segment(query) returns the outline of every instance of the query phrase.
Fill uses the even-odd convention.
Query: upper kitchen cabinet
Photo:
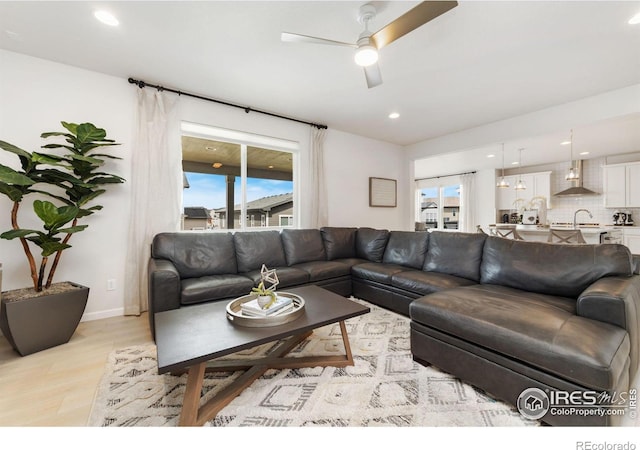
[[[620,164],[605,166],[603,168],[605,207],[610,208],[621,208],[640,207],[640,163],[627,163],[625,164]]]
[[[516,200],[521,199],[523,204],[527,204],[535,197],[545,197],[547,201],[547,208],[551,208],[551,171],[547,172],[531,173],[525,174],[504,176],[505,180],[509,182],[509,188],[496,188],[496,209],[501,210],[505,210],[516,209],[523,205],[519,201],[516,205]],[[516,190],[514,185],[521,179],[526,186],[526,190]],[[502,178],[498,176],[496,182]]]

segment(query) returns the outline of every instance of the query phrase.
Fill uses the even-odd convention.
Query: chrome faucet
[[[575,211],[574,215],[573,224],[573,228],[576,229],[577,225],[576,220],[577,214],[582,211],[588,213],[590,218],[593,218],[592,214],[589,210],[585,209],[579,209]]]

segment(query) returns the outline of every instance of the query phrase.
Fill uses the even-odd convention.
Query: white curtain
[[[181,215],[181,201],[182,179],[180,140],[180,125],[177,113],[177,97],[171,97],[160,91],[148,89],[138,89],[137,113],[132,165],[132,174],[129,182],[132,189],[127,254],[125,265],[125,315],[137,315],[148,309],[147,266],[150,255],[150,246],[153,236],[159,232],[179,230]]]
[[[459,230],[465,232],[475,232],[477,223],[477,203],[475,183],[475,173],[468,173],[460,176],[461,181],[460,198],[460,211]]]
[[[324,142],[326,135],[326,129],[320,129],[315,127],[311,127],[310,158],[310,170],[311,200],[310,204],[311,212],[311,219],[310,226],[313,228],[318,228],[328,225],[327,193],[324,166]]]

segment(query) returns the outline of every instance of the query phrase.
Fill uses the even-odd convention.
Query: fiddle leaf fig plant
[[[41,134],[42,138],[64,138],[64,143],[56,142],[45,145],[41,148],[59,150],[62,154],[35,152],[31,153],[12,144],[0,140],[0,149],[18,156],[22,169],[16,170],[0,164],[0,193],[8,197],[12,203],[11,214],[12,229],[0,234],[3,239],[19,239],[28,261],[34,290],[38,292],[50,287],[63,251],[70,248],[69,240],[73,234],[85,230],[89,225],[77,223],[81,219],[102,209],[102,205],[93,205],[92,201],[107,191],[102,186],[107,184],[124,183],[124,179],[119,176],[99,171],[105,162],[104,158],[122,159],[112,155],[94,151],[119,144],[106,137],[106,131],[90,123],[79,124],[60,122],[67,132],[48,132]],[[25,198],[33,193],[47,196],[53,201],[36,199],[33,203],[33,210],[42,223],[42,230],[21,228],[18,222],[18,213]],[[40,249],[41,262],[38,268],[32,249],[32,244]],[[53,264],[48,268],[49,257],[53,257]],[[62,205],[57,206],[54,201]]]

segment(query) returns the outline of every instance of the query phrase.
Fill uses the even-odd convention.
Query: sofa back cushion
[[[396,264],[419,269],[423,267],[427,250],[427,246],[429,233],[425,232],[391,231],[389,237],[382,260],[383,263]]]
[[[233,237],[231,233],[198,232],[167,232],[156,235],[152,242],[152,257],[170,260],[177,269],[182,279],[222,274],[237,274],[237,263]]]
[[[389,231],[364,227],[358,229],[356,235],[356,257],[366,259],[373,262],[382,262],[382,260],[389,236]]]
[[[423,269],[425,271],[444,273],[476,281],[480,281],[480,265],[483,253],[483,248],[486,236],[481,233],[472,233],[431,231],[428,243],[428,248]]]
[[[326,254],[320,230],[316,229],[284,229],[281,233],[281,237],[287,263],[290,266],[296,264],[313,261],[326,260]]]
[[[269,268],[282,267],[286,266],[286,261],[279,231],[271,230],[273,231],[260,231],[238,232],[234,233],[234,241],[236,252],[238,272],[242,273],[261,268],[263,263]]]
[[[592,283],[605,276],[629,276],[632,272],[632,257],[627,247],[616,244],[590,245],[570,245],[520,241],[488,236],[484,248],[481,269],[481,282],[485,284],[497,284],[539,293],[576,298]]]
[[[320,229],[328,261],[329,260],[348,258],[354,258],[356,255],[356,249],[355,245],[357,228],[337,227],[324,227]]]

